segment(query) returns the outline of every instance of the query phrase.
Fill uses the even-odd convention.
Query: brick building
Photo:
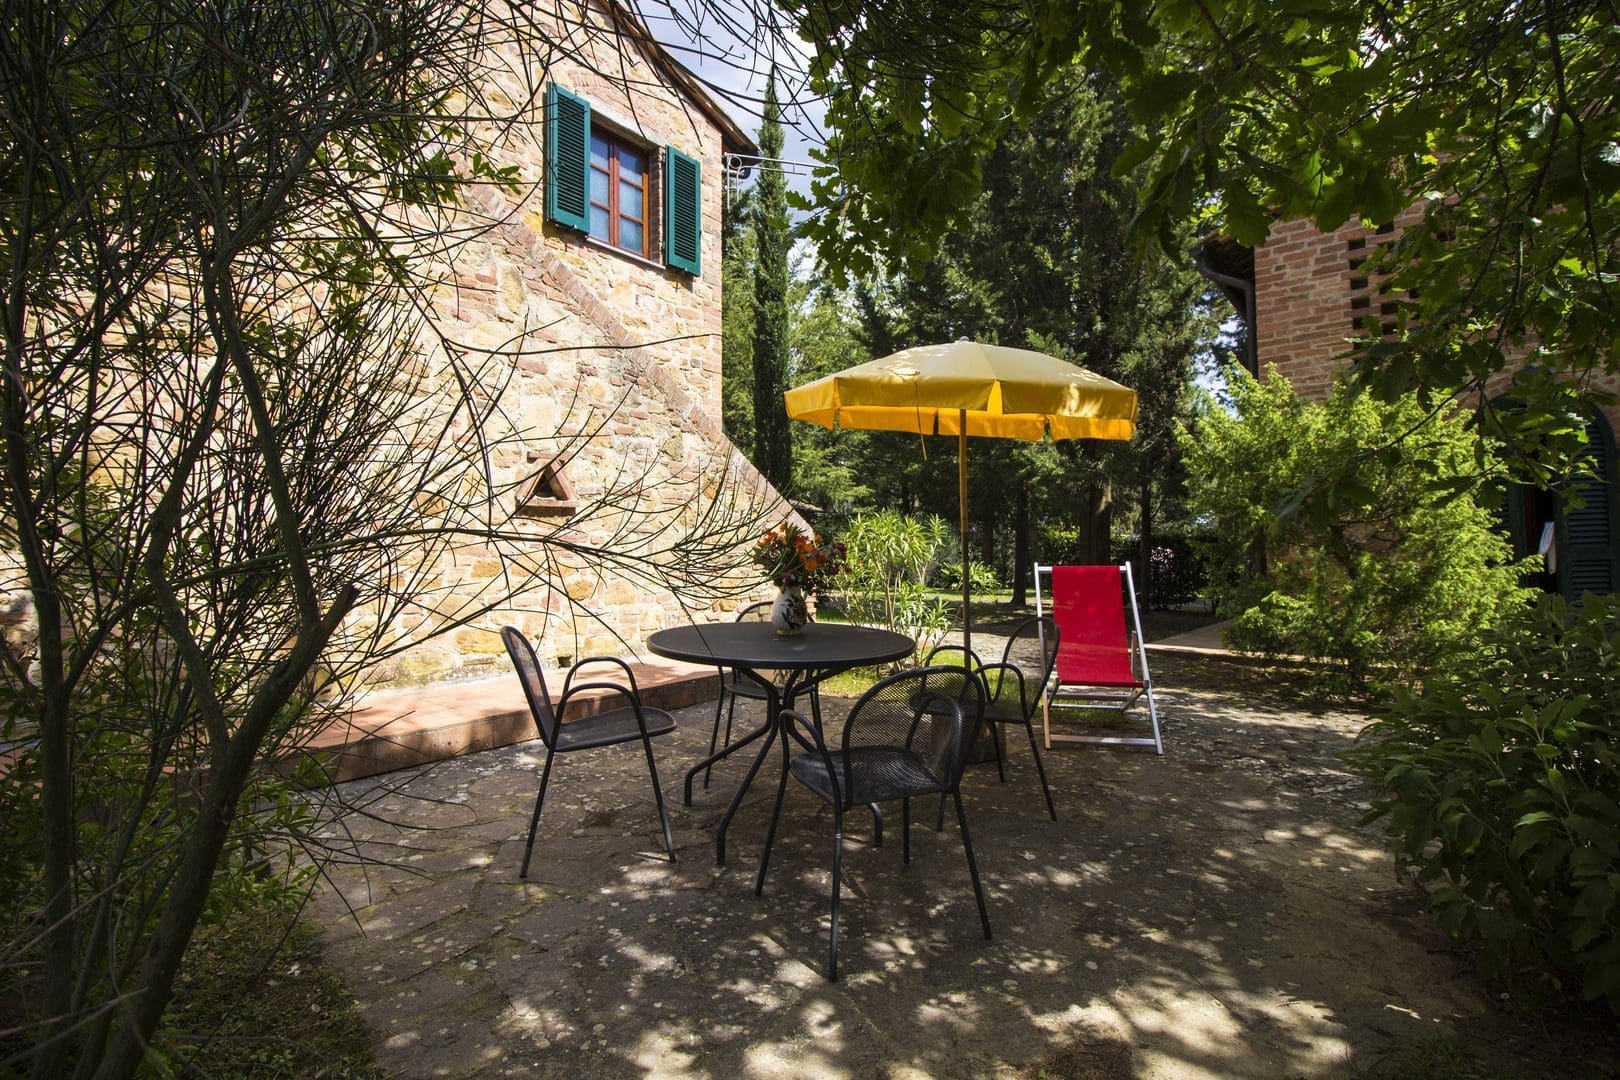
[[[1372,248],[1392,240],[1423,212],[1416,206],[1390,224],[1374,229],[1355,222],[1325,234],[1303,219],[1277,224],[1260,247],[1251,250],[1220,237],[1206,242],[1195,253],[1200,269],[1223,289],[1245,323],[1245,365],[1255,374],[1274,367],[1305,399],[1323,400],[1348,362],[1351,339],[1364,335],[1368,316],[1392,321],[1394,309],[1363,266]],[[1557,588],[1573,598],[1585,591],[1605,593],[1620,590],[1620,466],[1617,462],[1614,432],[1620,421],[1620,409],[1610,407],[1588,418],[1588,437],[1601,483],[1587,488],[1583,507],[1571,509],[1546,492],[1520,488],[1510,493],[1503,521],[1519,557],[1538,551],[1550,524]],[[1612,392],[1620,390],[1620,379],[1601,375],[1594,378],[1595,386]]]

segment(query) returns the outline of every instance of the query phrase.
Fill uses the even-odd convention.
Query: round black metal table
[[[695,663],[737,668],[762,686],[767,696],[766,724],[700,762],[686,774],[684,803],[691,806],[693,777],[718,760],[763,737],[763,745],[718,825],[716,843],[718,866],[726,862],[726,833],[730,822],[779,734],[783,742],[783,769],[787,767],[790,746],[778,720],[782,710],[792,707],[797,696],[828,677],[853,668],[903,659],[915,650],[915,640],[902,634],[874,628],[833,623],[808,623],[798,636],[778,636],[769,622],[733,622],[675,627],[655,632],[647,640],[647,648],[660,656]],[[760,672],[780,672],[786,677],[780,685]]]

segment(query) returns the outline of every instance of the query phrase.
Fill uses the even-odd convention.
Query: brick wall
[[[1335,375],[1347,365],[1350,340],[1360,335],[1359,322],[1368,315],[1383,318],[1389,314],[1377,293],[1377,281],[1370,279],[1360,264],[1372,248],[1395,239],[1406,226],[1422,217],[1421,205],[1406,210],[1392,225],[1375,230],[1354,222],[1325,235],[1306,220],[1298,219],[1279,224],[1255,253],[1254,272],[1258,359],[1261,371],[1272,365],[1308,400],[1323,400],[1330,393]],[[1594,387],[1620,392],[1620,379],[1599,374],[1592,379]],[[1491,384],[1492,394],[1505,389],[1510,377],[1503,374]],[[1620,408],[1605,409],[1611,423],[1620,430]]]

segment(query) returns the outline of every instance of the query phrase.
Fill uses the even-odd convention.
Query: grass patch
[[[273,910],[244,910],[220,924],[200,930],[187,955],[173,1002],[155,1042],[176,1073],[222,1077],[319,1078],[326,1080],[382,1080],[389,1075],[375,1061],[370,1032],[342,978],[322,961],[314,930],[291,914]]]
[[[819,688],[823,694],[836,697],[851,698],[858,697],[884,676],[879,668],[857,668],[834,675],[819,683]]]
[[[1486,1067],[1463,1047],[1448,1033],[1438,1033],[1402,1042],[1389,1058],[1371,1071],[1360,1075],[1367,1080],[1485,1080],[1501,1077],[1500,1073]]]

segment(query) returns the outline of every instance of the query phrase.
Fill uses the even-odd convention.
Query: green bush
[[[1147,579],[1149,603],[1154,608],[1162,610],[1188,603],[1206,594],[1207,573],[1203,553],[1211,538],[1180,531],[1155,533],[1148,562]],[[1131,561],[1136,566],[1140,551],[1140,539],[1133,534],[1113,537],[1112,555],[1116,563]]]
[[[996,570],[989,565],[976,561],[969,561],[969,587],[972,592],[986,592],[998,590],[1001,586]],[[959,562],[946,561],[940,565],[934,577],[939,588],[947,590],[959,590],[961,586],[962,569]]]
[[[950,624],[949,615],[942,601],[927,596],[923,585],[934,568],[949,529],[938,516],[920,520],[889,510],[855,515],[845,533],[847,569],[840,579],[847,615],[853,622],[887,628],[915,638],[922,653],[941,642]]]
[[[1588,597],[1577,607],[1549,595],[1481,636],[1478,648],[1426,679],[1422,694],[1402,692],[1364,732],[1349,757],[1381,793],[1369,820],[1382,820],[1399,865],[1431,885],[1431,901],[1440,927],[1460,938],[1479,940],[1486,972],[1501,974],[1524,962],[1577,974],[1587,998],[1603,998],[1620,1013],[1620,661],[1620,597]]]
[[[1087,561],[1080,527],[1072,525],[1051,525],[1040,529],[1039,550],[1039,561],[1045,565],[1079,565]]]
[[[1306,403],[1273,371],[1264,382],[1241,375],[1231,384],[1237,415],[1212,405],[1193,434],[1181,434],[1192,511],[1211,528],[1213,540],[1200,546],[1210,572],[1206,595],[1235,620],[1226,638],[1237,648],[1268,655],[1295,654],[1336,662],[1346,690],[1365,691],[1375,676],[1411,678],[1525,596],[1505,538],[1496,531],[1494,516],[1469,495],[1478,478],[1477,442],[1460,415],[1433,414],[1412,397],[1385,404],[1340,384],[1325,403]]]

